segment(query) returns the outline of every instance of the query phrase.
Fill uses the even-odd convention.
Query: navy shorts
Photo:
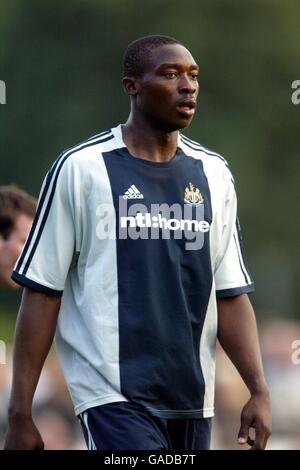
[[[131,402],[116,402],[88,409],[79,416],[87,446],[89,450],[202,450],[208,450],[210,445],[211,425],[211,418],[189,419],[164,419],[152,416],[142,407]]]

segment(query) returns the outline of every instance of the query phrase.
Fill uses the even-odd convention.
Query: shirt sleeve
[[[252,292],[254,291],[254,283],[246,263],[242,239],[241,230],[237,214],[237,198],[233,179],[230,171],[226,168],[226,188],[227,186],[223,215],[222,232],[221,239],[215,266],[215,276],[216,294],[217,298],[229,297]]]
[[[75,251],[76,242],[75,213],[76,207],[73,171],[71,162],[62,157],[56,161],[48,173],[41,189],[37,210],[32,227],[21,254],[15,265],[12,277],[14,281],[24,287],[29,287],[37,291],[60,297],[63,293],[65,282]]]

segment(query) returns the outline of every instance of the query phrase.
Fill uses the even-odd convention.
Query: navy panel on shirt
[[[191,181],[200,191],[204,200],[204,219],[210,223],[212,216],[209,187],[201,161],[185,155],[182,150],[178,149],[173,159],[165,163],[154,163],[131,156],[125,147],[103,154],[111,185],[117,218],[117,250],[119,306],[120,368],[121,392],[125,397],[146,407],[152,414],[166,418],[179,417],[175,410],[190,411],[189,415],[185,413],[184,418],[202,417],[205,386],[199,356],[201,334],[212,286],[212,276],[209,241],[209,232],[204,233],[204,244],[201,250],[186,251],[186,238],[175,239],[173,231],[169,239],[123,239],[119,237],[119,197],[124,195],[133,184],[144,197],[140,199],[127,199],[128,207],[137,203],[145,204],[149,213],[153,204],[179,204],[184,208],[184,197],[185,189]]]

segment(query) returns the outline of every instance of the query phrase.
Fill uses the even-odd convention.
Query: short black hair
[[[149,36],[141,37],[130,43],[125,51],[123,58],[123,77],[128,76],[134,77],[141,76],[145,68],[146,60],[149,56],[150,51],[159,47],[166,45],[177,44],[182,45],[182,43],[176,39],[168,36],[160,35],[151,35]]]
[[[23,214],[31,218],[34,218],[36,210],[36,206],[37,202],[35,198],[31,196],[26,192],[14,185],[10,185],[6,186],[0,186],[0,237],[5,240],[9,239],[15,227],[16,218],[20,215]]]

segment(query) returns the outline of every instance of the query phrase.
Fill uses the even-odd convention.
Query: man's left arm
[[[259,344],[255,314],[247,294],[243,294],[236,296],[217,299],[218,313],[218,339],[222,347],[237,369],[239,373],[249,390],[251,396],[249,400],[243,408],[241,416],[241,425],[238,436],[238,443],[243,444],[248,443],[253,450],[264,450],[271,432],[271,419],[269,393],[264,375]],[[255,437],[254,442],[249,436],[249,428],[255,428]]]

